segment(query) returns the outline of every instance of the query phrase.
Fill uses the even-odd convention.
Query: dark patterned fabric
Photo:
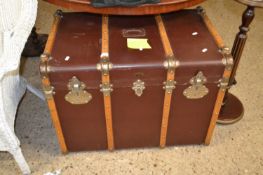
[[[137,6],[143,4],[149,4],[158,3],[161,1],[159,0],[92,0],[92,6],[97,7],[105,7],[122,6],[128,6],[126,7],[133,6]]]

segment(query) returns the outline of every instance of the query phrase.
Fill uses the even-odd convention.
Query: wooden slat
[[[111,98],[110,94],[106,95],[105,93],[104,95],[104,106],[105,114],[106,126],[107,136],[108,150],[112,151],[113,149],[114,151],[114,140],[112,116],[111,102]],[[102,17],[102,44],[101,55],[101,59],[105,59],[106,56],[108,60],[109,58],[108,59],[109,51],[109,41],[108,16],[104,15]],[[108,74],[103,74],[102,72],[102,83],[105,84],[110,84],[110,75]]]
[[[172,95],[172,93],[168,93],[167,90],[165,93],[164,102],[162,118],[161,130],[160,139],[160,147],[163,148],[165,147],[166,143],[167,133],[169,121],[170,110]],[[170,72],[168,73],[167,74],[167,80],[174,80],[174,76],[175,76],[174,72]]]
[[[224,48],[225,46],[223,40],[218,32],[214,26],[204,10],[203,9],[200,13],[201,17],[202,15],[203,20],[207,27],[209,31],[213,36],[216,43],[219,48]]]
[[[51,30],[49,34],[47,42],[45,48],[44,53],[46,53],[50,54],[52,50],[54,43],[54,42],[56,35],[57,31],[61,18],[57,13],[58,13],[58,11],[55,15],[54,22],[53,22]]]
[[[160,147],[163,148],[165,147],[166,143],[167,135],[167,131],[169,122],[170,108],[172,96],[172,93],[169,93],[166,89],[165,93],[163,109],[162,120],[161,128],[160,141]],[[159,31],[163,45],[165,52],[166,57],[174,57],[174,54],[168,37],[164,24],[160,15],[158,15],[155,17],[159,30]],[[174,81],[175,75],[175,70],[172,71],[170,70],[167,71],[167,76],[166,80],[169,81]]]
[[[214,108],[213,112],[209,126],[207,133],[207,135],[205,139],[205,144],[208,145],[210,144],[212,137],[214,129],[215,129],[216,123],[218,119],[219,114],[222,106],[225,94],[226,91],[220,88],[219,92],[218,93]],[[224,72],[223,77],[225,78],[229,78],[231,74],[231,71],[226,69]]]
[[[166,30],[161,16],[159,15],[158,14],[155,18],[159,29],[159,31],[163,45],[165,51],[166,57],[175,55],[173,53],[173,52],[168,36]]]
[[[101,53],[104,54],[104,53],[107,54],[109,53],[109,27],[108,29],[109,22],[108,17],[107,15],[103,15],[102,18],[102,46]]]
[[[50,98],[46,98],[46,99],[49,109],[51,116],[52,121],[55,128],[56,134],[57,134],[58,140],[60,147],[62,153],[67,153],[68,151],[65,141],[61,125],[57,111],[57,110],[54,99],[53,97],[48,97]],[[50,86],[50,82],[48,78],[42,78],[42,85],[45,86]]]
[[[205,139],[205,144],[208,145],[210,144],[212,137],[219,115],[223,102],[226,91],[226,90],[223,89],[221,87],[218,92],[217,97],[213,111],[210,123],[208,128],[207,135]],[[216,43],[218,47],[222,50],[226,47],[223,41],[223,40],[212,23],[211,21],[206,14],[204,10],[203,12],[202,10],[201,15],[203,19],[203,20],[212,36],[213,36]],[[232,70],[226,69],[225,70],[222,77],[229,80]]]
[[[62,153],[67,153],[68,151],[65,141],[61,125],[57,111],[57,110],[53,96],[50,96],[46,98],[47,102],[50,112],[52,121],[55,128],[56,133],[58,138],[59,143]],[[49,56],[52,50],[55,38],[57,31],[58,26],[61,18],[59,17],[61,16],[55,16],[55,17],[48,39],[45,49],[44,53]],[[50,81],[47,75],[43,76],[42,77],[42,83],[43,87],[49,87],[51,86]],[[46,57],[47,58],[43,58],[42,62],[44,62],[48,63],[48,58]]]

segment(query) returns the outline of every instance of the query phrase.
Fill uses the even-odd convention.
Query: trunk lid
[[[133,87],[133,82],[139,79],[145,82],[145,86],[161,86],[166,79],[167,70],[164,69],[163,63],[166,59],[159,32],[158,27],[153,16],[144,16],[138,17],[128,16],[110,16],[109,21],[109,58],[114,67],[110,72],[111,82],[115,88]],[[101,82],[101,72],[96,69],[96,65],[100,62],[101,46],[101,16],[83,13],[75,13],[75,15],[69,15],[69,13],[64,13],[66,17],[61,19],[54,44],[54,49],[51,54],[52,58],[48,64],[48,68],[52,84],[59,88],[63,89],[67,88],[67,82],[74,76],[86,84],[87,89],[98,89]],[[207,83],[217,83],[222,76],[224,66],[222,63],[222,55],[212,37],[203,23],[201,16],[195,14],[196,10],[184,11],[186,10],[175,13],[167,14],[162,16],[175,56],[180,62],[179,66],[176,70],[175,80],[177,81],[177,85],[182,85],[189,84],[189,80],[201,70],[207,79]],[[131,49],[127,47],[127,38],[136,38],[147,39],[151,49]],[[191,25],[191,28],[183,27]],[[60,30],[60,26],[63,26],[63,30]],[[75,43],[69,45],[68,43]]]

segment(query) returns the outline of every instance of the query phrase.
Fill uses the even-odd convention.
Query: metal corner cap
[[[54,17],[58,17],[62,18],[63,16],[63,11],[60,9],[59,9],[55,12]]]
[[[199,7],[196,7],[197,13],[200,15],[202,15],[206,13],[205,9],[201,6],[197,6]]]

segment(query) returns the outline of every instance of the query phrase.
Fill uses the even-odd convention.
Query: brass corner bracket
[[[196,9],[198,14],[201,15],[201,16],[206,14],[206,12],[204,8],[200,6],[199,5]]]
[[[58,17],[61,18],[63,17],[63,11],[59,9],[54,13],[54,17]]]

